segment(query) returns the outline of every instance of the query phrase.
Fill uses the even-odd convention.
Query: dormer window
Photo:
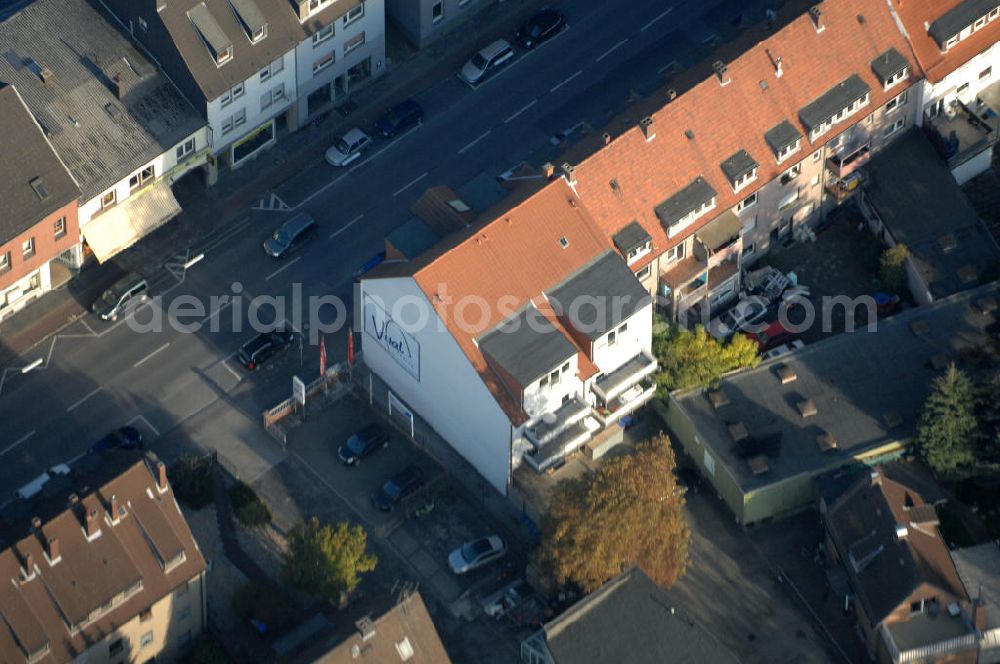
[[[626,257],[627,263],[631,264],[643,256],[651,252],[652,246],[651,240],[647,240],[645,243],[629,251]]]
[[[758,166],[757,162],[744,150],[739,150],[721,163],[721,168],[726,176],[734,192],[737,192],[748,184],[757,179]]]
[[[222,66],[233,58],[233,47],[229,38],[207,8],[204,2],[200,2],[187,12],[188,16],[217,66]]]
[[[831,129],[833,125],[843,121],[870,102],[870,87],[855,73],[830,89],[799,111],[799,117],[802,122],[810,131],[810,140],[813,141]]]
[[[715,207],[717,193],[703,177],[699,176],[688,185],[655,207],[654,212],[668,232],[668,236],[672,237],[687,227],[698,218]]]
[[[796,140],[794,143],[789,145],[785,147],[778,153],[777,158],[778,163],[780,163],[799,150],[801,146],[800,140]]]
[[[1000,16],[1000,4],[995,0],[963,0],[942,15],[927,27],[928,34],[938,45],[942,51],[947,51],[961,41],[967,38],[990,22]]]
[[[764,134],[765,139],[772,151],[778,164],[781,163],[801,148],[801,143],[802,135],[789,121],[784,121],[773,127]]]
[[[232,59],[232,47],[228,47],[224,49],[224,50],[217,54],[215,59],[218,66],[220,66]]]
[[[267,36],[267,28],[266,24],[254,29],[251,36],[251,42],[256,43],[260,41]]]
[[[263,14],[256,4],[254,0],[230,0],[230,5],[238,22],[251,43],[256,44],[263,40],[267,35],[267,23]]]

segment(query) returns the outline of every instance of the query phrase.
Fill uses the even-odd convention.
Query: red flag
[[[347,359],[349,367],[352,367],[354,363],[354,346],[353,331],[351,327],[349,327],[348,337],[347,354]]]
[[[327,365],[327,357],[325,345],[325,338],[321,336],[320,345],[320,375],[325,377]]]

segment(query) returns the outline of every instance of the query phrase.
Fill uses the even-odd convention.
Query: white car
[[[733,307],[709,323],[709,333],[718,340],[725,340],[737,331],[744,330],[756,323],[760,322],[766,316],[769,306],[767,300],[758,296],[749,296],[742,299]]]
[[[459,575],[475,570],[506,555],[507,548],[502,539],[494,534],[490,536],[471,541],[464,544],[450,553],[448,559],[449,566],[454,574]]]
[[[785,355],[804,347],[806,345],[800,340],[793,340],[791,343],[778,346],[762,354],[764,359],[771,359]]]
[[[459,76],[462,80],[471,85],[477,85],[495,71],[511,60],[514,56],[513,47],[505,40],[500,39],[490,44],[478,52],[462,67]]]
[[[372,143],[373,139],[360,129],[354,128],[335,141],[334,145],[327,150],[325,157],[327,162],[336,167],[343,167],[359,158],[365,149]]]

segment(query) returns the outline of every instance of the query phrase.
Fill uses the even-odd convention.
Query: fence
[[[274,426],[288,416],[303,410],[303,406],[299,405],[295,398],[291,397],[262,412],[264,429],[275,435]],[[331,385],[337,384],[340,380],[343,370],[342,364],[338,363],[328,368],[325,374],[308,383],[305,390],[306,400],[320,392],[329,389]],[[282,432],[280,439],[285,443],[285,437]]]

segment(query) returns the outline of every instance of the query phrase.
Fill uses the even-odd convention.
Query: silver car
[[[327,150],[325,157],[327,162],[336,167],[343,167],[359,158],[365,149],[372,143],[373,139],[360,129],[354,128],[335,141],[334,145]]]
[[[471,541],[464,544],[450,553],[448,559],[449,566],[454,574],[459,575],[472,571],[501,558],[506,554],[507,548],[504,542],[499,536],[492,535]]]
[[[462,68],[459,77],[468,84],[473,85],[480,83],[496,70],[511,60],[514,55],[513,49],[507,41],[501,39],[492,43],[475,54]]]

